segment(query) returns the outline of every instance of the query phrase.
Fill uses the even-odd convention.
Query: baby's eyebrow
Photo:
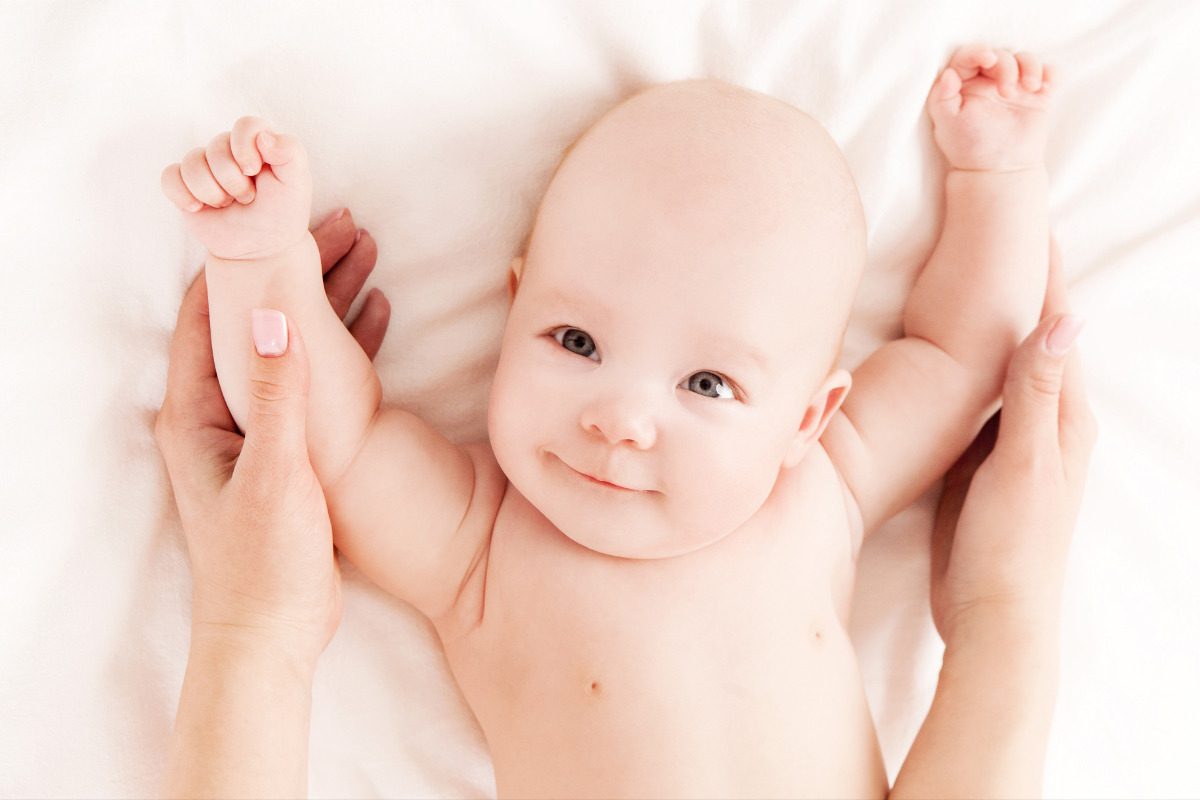
[[[715,337],[706,341],[705,355],[715,360],[718,364],[731,366],[738,370],[752,370],[764,375],[769,372],[769,360],[761,350],[748,342],[734,337]]]

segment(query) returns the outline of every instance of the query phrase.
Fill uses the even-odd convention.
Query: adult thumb
[[[1030,448],[1046,445],[1058,448],[1059,404],[1062,391],[1064,367],[1070,350],[1084,323],[1084,319],[1068,314],[1045,318],[1018,348],[1010,362],[1004,389],[997,448],[1017,447],[1028,453]]]
[[[251,313],[251,328],[255,351],[249,375],[249,400],[244,454],[261,469],[278,469],[307,461],[305,421],[308,401],[309,373],[306,352],[297,327],[281,312],[270,309],[254,309]]]

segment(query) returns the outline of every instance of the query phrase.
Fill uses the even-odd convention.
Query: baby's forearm
[[[952,170],[946,178],[946,213],[942,233],[933,253],[910,295],[904,318],[905,334],[930,340],[964,366],[993,375],[997,398],[1004,370],[1014,349],[1037,323],[1047,283],[1049,242],[1047,175],[1042,167],[1010,172],[980,172]]]
[[[995,633],[982,630],[974,641],[948,643],[936,693],[930,710],[900,770],[890,797],[955,797],[1039,798],[1058,684],[1058,636],[1041,631],[1009,630]]]
[[[310,383],[306,431],[313,468],[322,484],[329,488],[346,469],[380,405],[381,386],[368,358],[334,313],[324,291],[319,252],[311,235],[306,235],[281,255],[258,261],[226,261],[209,255],[206,267],[213,349],[220,385],[234,419],[243,430],[250,396],[249,373],[253,345],[250,330],[252,308],[275,308],[290,317],[299,329],[309,359]]]

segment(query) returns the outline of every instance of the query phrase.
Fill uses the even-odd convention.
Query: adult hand
[[[935,626],[948,644],[976,619],[1003,620],[1029,633],[1056,629],[1068,552],[1081,500],[1088,464],[1097,434],[1096,422],[1086,400],[1078,354],[1070,349],[1083,321],[1069,315],[1060,252],[1052,241],[1048,290],[1041,323],[1013,355],[1003,393],[1003,411],[986,425],[980,435],[947,476],[932,539],[931,604]]]
[[[244,635],[315,663],[340,621],[341,586],[323,494],[309,463],[303,434],[309,372],[302,337],[294,325],[286,326],[286,352],[275,358],[255,356],[251,415],[245,439],[239,434],[220,392],[211,350],[206,283],[202,272],[183,300],[172,345],[166,395],[156,425],[156,436],[168,468],[188,546],[194,581],[193,636],[215,636],[226,640]],[[374,266],[377,250],[370,235],[359,235],[348,212],[336,215],[313,232],[321,254],[327,293],[337,315],[344,316]],[[382,293],[373,289],[350,331],[371,359],[379,352],[391,311]]]
[[[308,381],[307,361],[300,332],[278,312],[256,313],[252,396],[245,439],[239,433],[220,393],[210,342],[206,286],[203,272],[183,300],[172,345],[166,396],[156,424],[156,436],[168,467],[193,567],[194,605],[191,649],[174,726],[163,793],[164,797],[306,797],[312,671],[341,619],[341,584],[323,494],[308,461],[304,430]],[[313,233],[321,254],[327,294],[337,315],[344,316],[373,268],[377,250],[369,235],[359,236],[348,214],[337,214]],[[372,360],[382,343],[390,313],[385,297],[373,289],[350,331]]]

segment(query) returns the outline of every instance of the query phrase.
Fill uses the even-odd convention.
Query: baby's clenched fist
[[[1029,53],[1014,53],[981,45],[973,45],[958,49],[931,89],[927,105],[934,127],[934,139],[954,169],[981,171],[1012,171],[1042,166],[1048,130],[1047,118],[1051,92],[1056,79],[1054,70]]]
[[[206,147],[190,150],[180,162],[165,168],[161,181],[164,194],[183,212],[190,231],[216,257],[229,260],[263,259],[282,252],[306,235],[312,199],[312,185],[304,149],[294,137],[273,133],[267,121],[253,117],[242,117],[230,131],[216,135]]]

